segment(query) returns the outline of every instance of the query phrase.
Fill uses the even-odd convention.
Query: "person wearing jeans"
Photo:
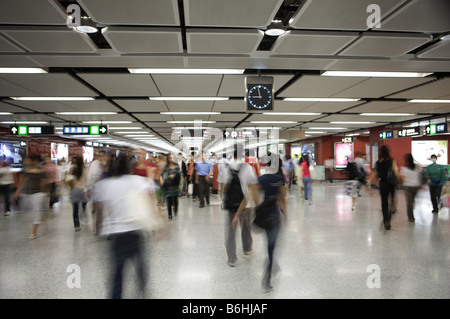
[[[213,172],[213,166],[210,162],[206,161],[206,154],[203,152],[201,161],[195,164],[196,178],[196,184],[198,184],[199,197],[200,205],[199,207],[202,208],[205,206],[205,196],[206,198],[206,202],[209,206],[210,198],[209,194],[210,190],[210,177]]]
[[[407,165],[400,168],[400,174],[406,201],[408,219],[411,223],[415,221],[414,214],[414,210],[415,198],[422,185],[421,181],[422,171],[420,165],[415,164],[411,153],[405,155]]]
[[[311,175],[309,169],[310,162],[308,153],[307,154],[303,155],[304,159],[304,160],[300,165],[300,174],[302,177],[303,184],[304,188],[304,198],[306,202],[307,200],[310,206],[312,203],[312,180]]]
[[[4,216],[9,216],[10,214],[10,200],[11,186],[12,186],[14,182],[13,177],[10,171],[10,169],[6,162],[6,158],[4,155],[0,157],[0,194],[3,196],[4,200]]]
[[[446,183],[447,179],[444,168],[442,165],[437,164],[437,157],[434,153],[430,158],[432,162],[432,164],[428,166],[425,171],[425,175],[429,180],[429,184],[428,182],[429,188],[430,196],[433,208],[432,213],[437,214],[439,211],[440,198],[442,191],[443,185]]]
[[[75,231],[80,231],[79,210],[79,203],[82,203],[83,211],[85,212],[87,202],[85,190],[87,186],[87,169],[84,167],[83,158],[79,156],[73,157],[73,166],[72,170],[68,179],[68,183],[71,188],[71,198],[73,209],[73,219]]]

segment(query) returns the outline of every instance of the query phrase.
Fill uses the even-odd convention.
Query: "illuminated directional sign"
[[[10,135],[18,135],[22,136],[31,135],[52,135],[55,133],[54,128],[54,126],[34,126],[20,125],[16,125],[14,126],[10,126]]]
[[[436,134],[445,133],[447,132],[447,125],[446,123],[443,123],[439,124],[431,124],[427,126],[424,127],[424,134],[428,135],[432,135]]]
[[[421,134],[419,125],[415,127],[411,127],[405,128],[398,130],[398,135],[399,137],[403,137],[416,136]]]
[[[381,131],[379,135],[380,139],[389,139],[394,137],[393,131],[383,131],[382,133]]]
[[[83,126],[64,126],[63,129],[63,134],[66,135],[100,135],[107,134],[108,130],[106,125],[85,125]]]

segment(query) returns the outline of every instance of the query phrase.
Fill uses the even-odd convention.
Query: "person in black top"
[[[394,201],[395,195],[395,189],[400,179],[395,159],[390,156],[390,152],[387,146],[383,145],[380,149],[379,159],[376,163],[376,167],[372,174],[371,181],[378,180],[381,199],[384,226],[386,230],[391,229],[391,216],[395,209]]]

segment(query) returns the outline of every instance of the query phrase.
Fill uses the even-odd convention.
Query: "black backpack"
[[[244,197],[239,177],[239,172],[241,167],[237,170],[233,170],[228,166],[231,173],[231,180],[227,187],[224,198],[224,208],[232,212],[236,212],[238,209]]]

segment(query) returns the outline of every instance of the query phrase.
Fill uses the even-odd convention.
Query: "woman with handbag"
[[[254,223],[257,227],[263,228],[266,233],[268,248],[268,262],[263,275],[262,283],[262,287],[267,293],[273,289],[271,283],[272,271],[274,263],[274,251],[279,233],[281,228],[282,220],[287,218],[287,210],[281,210],[281,207],[286,207],[286,189],[284,176],[280,173],[282,169],[282,161],[277,155],[275,161],[269,161],[266,167],[265,174],[258,178],[260,188],[264,195],[264,200],[255,210],[256,216]],[[235,215],[232,226],[236,227],[238,219],[238,211]]]
[[[395,196],[395,189],[399,182],[400,178],[395,160],[390,156],[390,152],[387,146],[384,145],[380,147],[379,159],[376,163],[376,167],[372,174],[371,179],[373,181],[378,180],[381,199],[384,226],[386,230],[391,230],[391,217],[395,210],[395,206],[394,202]]]
[[[80,156],[75,156],[73,159],[73,163],[71,171],[67,180],[67,182],[71,189],[71,198],[73,210],[73,219],[75,231],[80,231],[79,205],[81,203],[84,213],[86,213],[87,198],[86,194],[87,184],[87,176],[88,170],[84,167],[83,158]]]
[[[180,189],[179,184],[180,184],[181,172],[178,164],[173,161],[173,156],[169,153],[166,158],[166,164],[164,168],[161,173],[160,180],[160,184],[164,190],[164,197],[166,198],[167,202],[168,217],[171,221],[173,217],[172,212],[172,206],[175,216],[178,216],[178,197],[180,193]]]

